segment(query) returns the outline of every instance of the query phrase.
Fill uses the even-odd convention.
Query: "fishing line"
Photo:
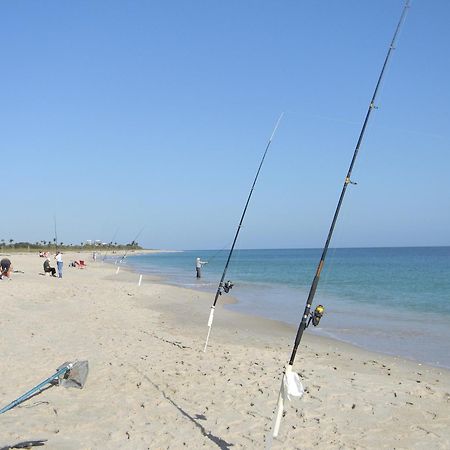
[[[239,277],[239,275],[242,275],[242,270],[241,266],[242,258],[241,259],[242,252],[240,248],[236,248],[234,252],[231,260],[233,263],[230,268],[229,271],[230,274],[232,279],[240,278]]]
[[[222,252],[231,245],[231,242],[229,242],[226,244],[220,249],[215,252],[212,257],[208,259],[208,263],[210,263],[217,257],[220,252]]]
[[[340,249],[342,251],[343,248],[335,245],[329,249],[326,270],[324,270],[321,280],[321,286],[326,289],[321,290],[323,291],[330,288],[337,287],[338,286],[333,286],[332,277],[338,264],[339,256],[338,254]],[[342,209],[340,215],[340,222],[341,226],[336,229],[334,234],[333,239],[335,243],[339,243],[344,233],[345,225],[348,221],[349,213],[348,209],[344,208]]]

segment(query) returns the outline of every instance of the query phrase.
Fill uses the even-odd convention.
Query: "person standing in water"
[[[58,277],[61,278],[62,278],[63,266],[62,256],[61,252],[58,251],[55,257],[57,263]]]
[[[201,261],[201,260],[198,256],[196,259],[196,276],[198,279],[201,278],[201,270],[202,266],[208,263],[207,261]]]

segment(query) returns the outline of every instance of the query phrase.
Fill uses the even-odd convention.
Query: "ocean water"
[[[309,327],[307,332],[325,335],[375,351],[404,357],[438,366],[450,368],[450,247],[416,247],[412,248],[374,248],[330,249],[313,305],[321,304],[325,306],[325,314],[318,328]],[[226,307],[235,310],[298,325],[303,311],[306,299],[321,253],[320,249],[271,249],[267,250],[235,250],[228,269],[226,280],[231,279],[235,285],[230,294],[239,301]],[[211,304],[229,251],[202,250],[130,256],[124,262],[138,272],[154,274],[162,277],[167,283],[211,292]],[[202,278],[198,281],[195,276],[195,260],[197,256],[209,263],[202,268]],[[205,310],[205,327],[209,312]]]

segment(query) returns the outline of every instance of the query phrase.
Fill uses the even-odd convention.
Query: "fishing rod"
[[[58,253],[58,247],[57,230],[56,221],[56,217],[54,214],[54,231],[55,239],[54,237],[55,245],[55,253]]]
[[[110,242],[108,243],[107,248],[105,251],[105,253],[102,259],[102,262],[104,262],[107,256],[108,246],[109,245],[113,243],[117,235],[119,228],[117,228]]]
[[[324,307],[319,304],[311,314],[311,308],[330,243],[341,207],[347,188],[350,184],[354,185],[358,184],[351,180],[351,175],[363,138],[372,110],[377,109],[375,102],[384,73],[392,52],[395,48],[395,43],[400,29],[409,7],[410,1],[406,0],[402,12],[386,55],[360,132],[349,168],[345,178],[341,192],[326,240],[310,289],[301,321],[296,335],[292,352],[287,366],[283,375],[278,401],[272,436],[277,437],[284,408],[284,399],[291,395],[300,397],[304,392],[299,379],[298,374],[292,372],[292,368],[303,333],[310,323],[317,327],[324,312]]]
[[[122,257],[120,258],[119,263],[119,264],[124,261],[127,255],[132,248],[135,243],[137,243],[137,240],[143,231],[145,227],[145,226],[141,228],[141,229],[133,240],[130,245],[130,248],[127,249]]]
[[[214,317],[214,310],[219,297],[223,292],[228,293],[233,286],[233,283],[229,280],[224,283],[225,278],[230,260],[233,253],[236,242],[251,198],[255,186],[267,153],[280,122],[284,114],[283,112],[279,117],[274,128],[271,136],[267,144],[261,160],[252,185],[236,231],[226,262],[215,296],[213,304],[211,307],[208,323],[208,331],[203,352],[206,352]]]

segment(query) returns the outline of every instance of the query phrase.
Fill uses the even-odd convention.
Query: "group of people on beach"
[[[54,257],[56,261],[57,266],[58,276],[60,278],[62,278],[63,270],[63,266],[62,253],[58,251]],[[48,256],[47,256],[43,264],[44,272],[45,273],[50,273],[52,277],[56,277],[56,269],[50,265],[50,260]]]
[[[62,253],[58,250],[54,258],[56,261],[57,268],[51,266],[49,254],[48,252],[40,252],[38,256],[46,258],[43,264],[44,273],[50,273],[51,276],[56,277],[56,272],[58,272],[58,277],[62,279],[63,271],[63,266]],[[10,278],[10,276],[12,269],[11,261],[7,258],[3,258],[0,262],[1,267],[0,278],[1,279],[4,277]],[[203,261],[198,257],[196,260],[196,277],[201,279],[201,270],[203,265],[207,264],[207,261]],[[84,267],[84,261],[81,266],[77,261],[72,265],[76,268],[78,263],[78,267]],[[93,255],[93,260],[96,261],[96,251]]]
[[[45,260],[43,264],[44,273],[50,273],[51,276],[56,277],[56,272],[58,272],[58,277],[62,279],[63,270],[63,266],[62,253],[58,251],[54,258],[56,261],[57,269],[51,266],[48,251],[45,257]],[[0,272],[0,281],[4,277],[10,279],[13,268],[10,258],[3,258],[0,262],[1,271]]]

